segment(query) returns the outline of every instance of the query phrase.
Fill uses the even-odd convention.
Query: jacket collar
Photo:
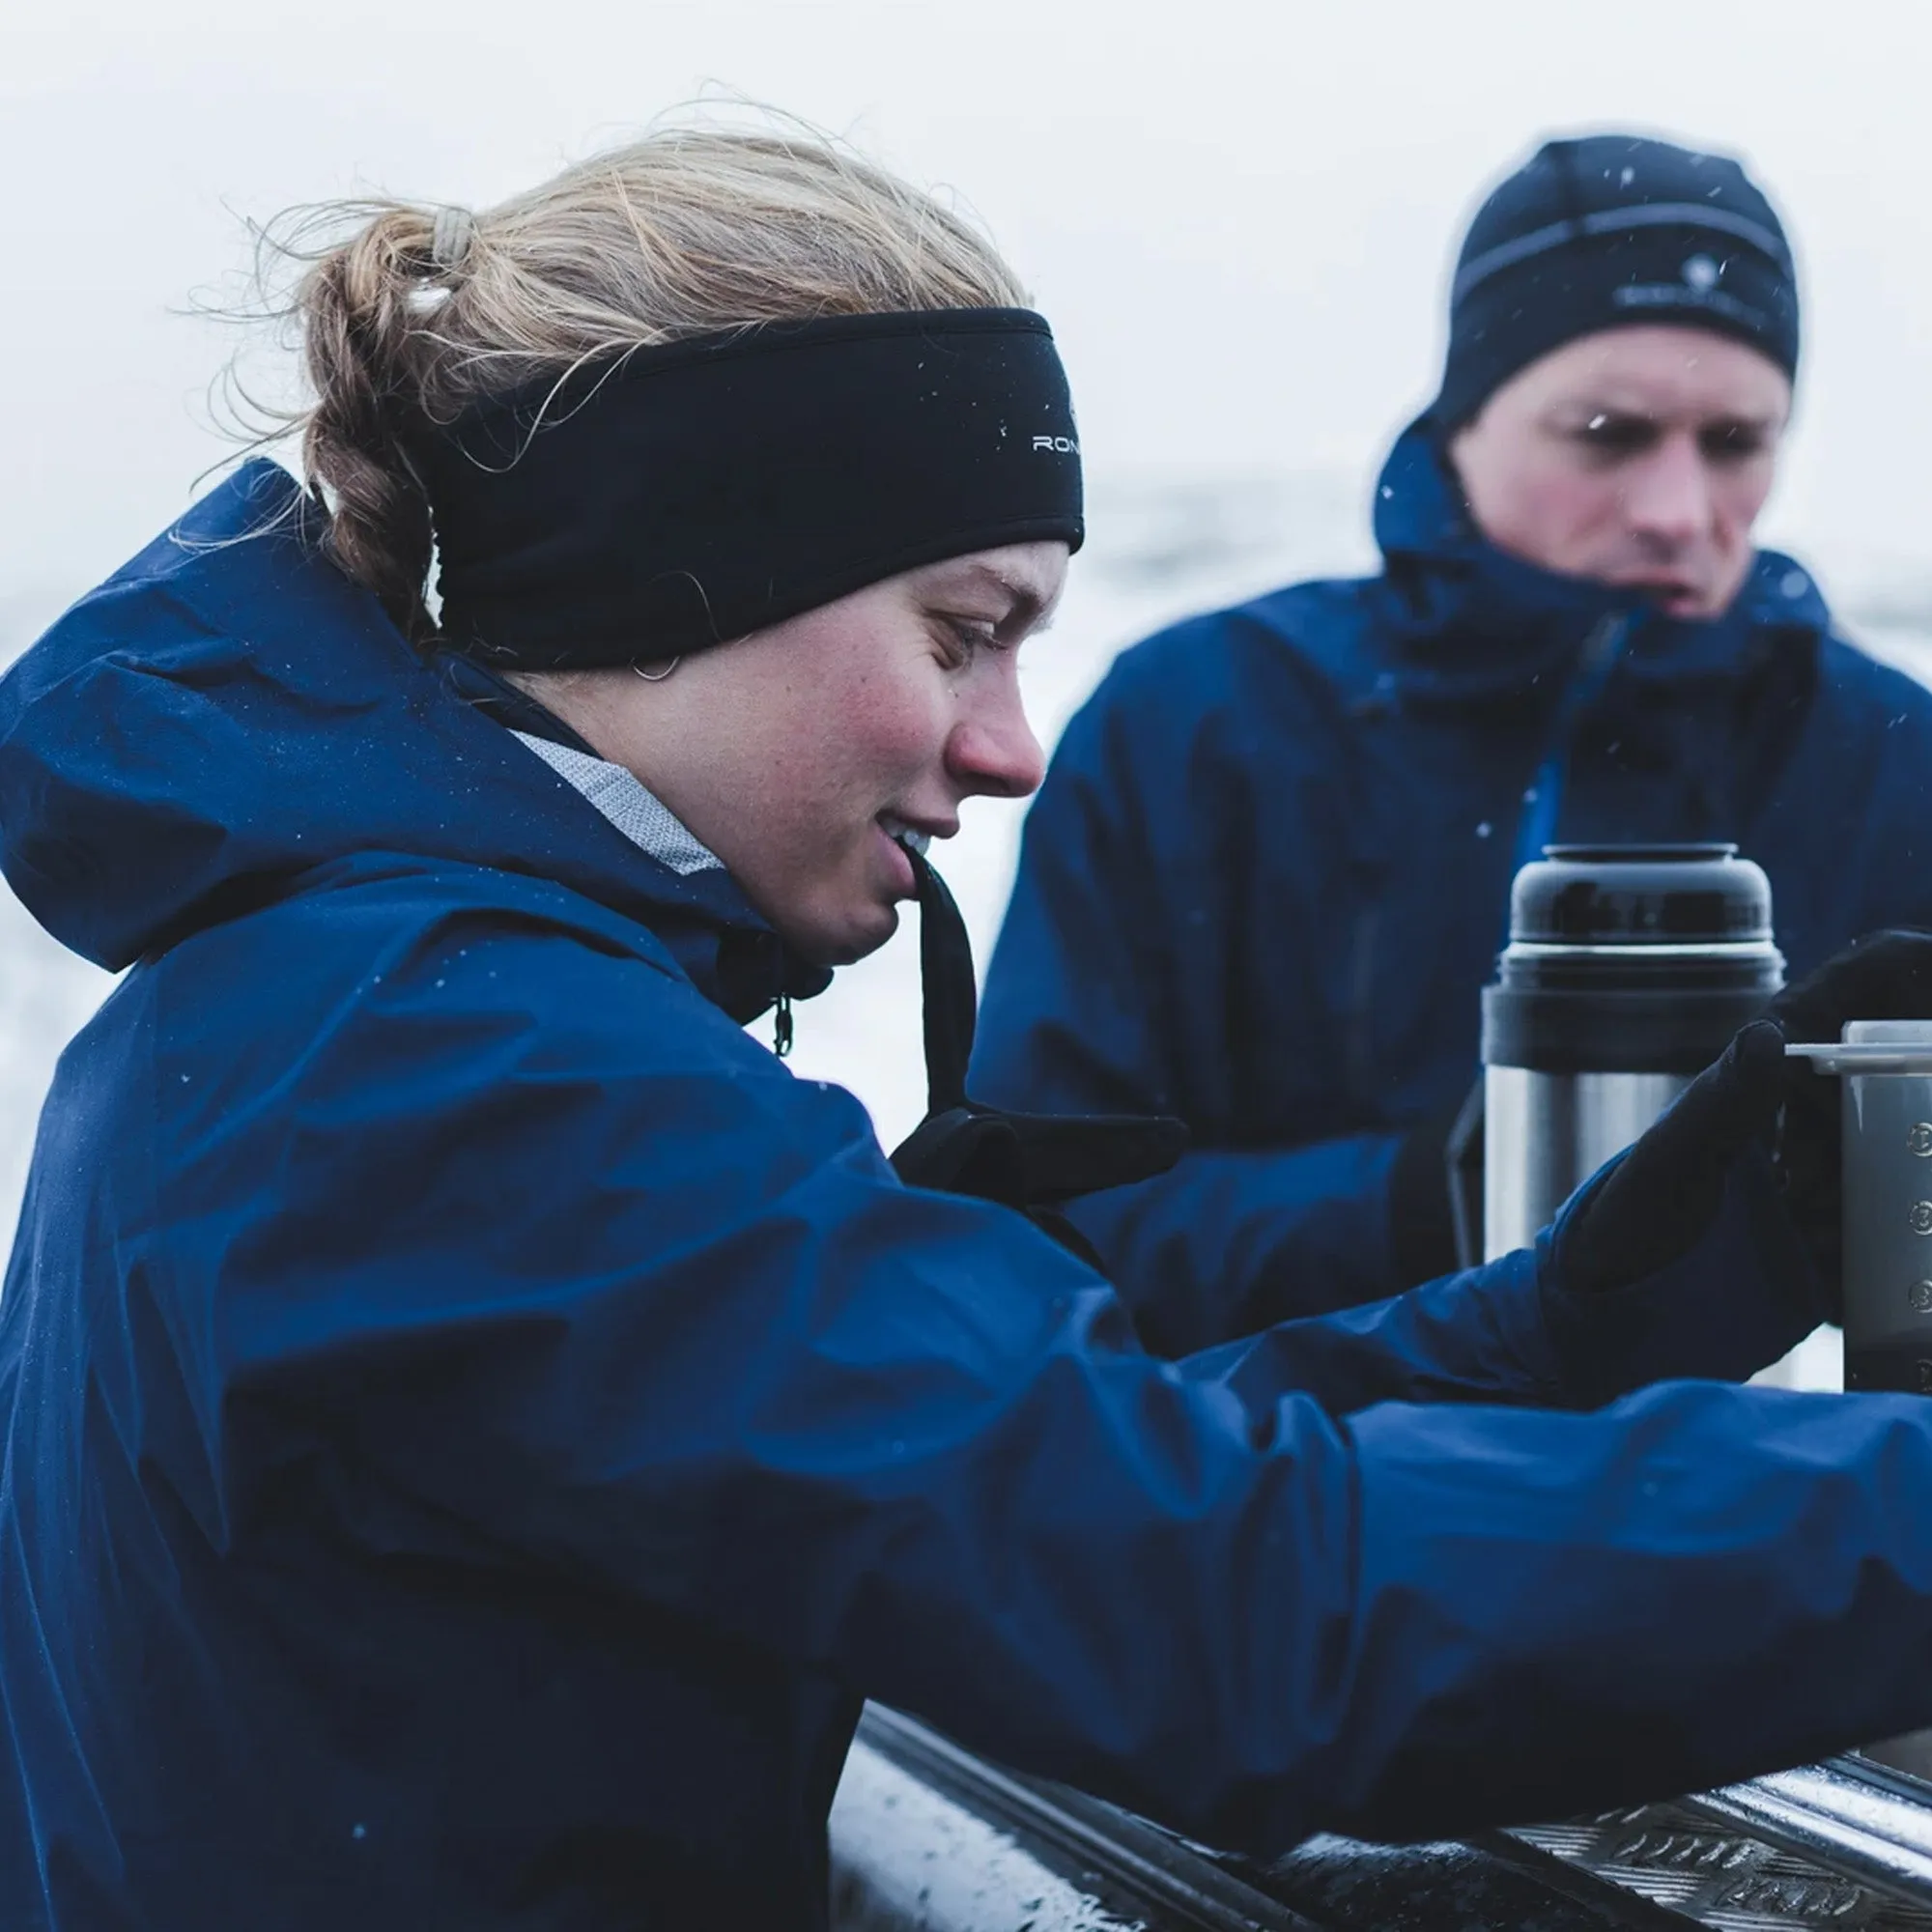
[[[1608,619],[1629,624],[1619,675],[1668,683],[1719,682],[1750,675],[1770,649],[1798,640],[1814,646],[1830,630],[1830,611],[1808,573],[1778,552],[1760,551],[1740,594],[1724,616],[1705,623],[1669,618],[1652,610],[1640,593],[1547,571],[1502,553],[1474,527],[1432,420],[1425,415],[1403,432],[1380,473],[1374,510],[1375,534],[1384,558],[1380,614],[1395,650],[1394,675],[1408,696],[1455,701],[1529,696],[1565,678],[1588,639]]]

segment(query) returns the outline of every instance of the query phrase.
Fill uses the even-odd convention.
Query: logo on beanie
[[[1675,283],[1623,284],[1610,291],[1611,300],[1618,308],[1665,310],[1692,308],[1723,316],[1756,334],[1769,333],[1771,321],[1761,310],[1738,299],[1719,286],[1726,264],[1701,251],[1684,260],[1680,267],[1681,280]]]

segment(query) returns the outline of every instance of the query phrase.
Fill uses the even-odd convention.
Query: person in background
[[[1125,652],[1065,733],[1027,822],[1017,882],[987,979],[973,1080],[988,1102],[1063,1109],[1172,1111],[1192,1126],[1195,1151],[1163,1178],[1092,1198],[1075,1214],[1129,1300],[1162,1302],[1149,1340],[1181,1350],[1204,1329],[1177,1307],[1244,1326],[1376,1298],[1455,1264],[1444,1141],[1477,1073],[1480,993],[1503,938],[1510,878],[1548,842],[1733,840],[1771,876],[1778,941],[1798,975],[1868,927],[1932,923],[1932,694],[1844,642],[1808,570],[1751,542],[1778,465],[1799,362],[1799,297],[1790,251],[1775,210],[1735,161],[1647,138],[1612,134],[1550,141],[1482,204],[1460,250],[1440,393],[1396,441],[1374,497],[1381,573],[1362,581],[1304,582],[1180,624]]]
[[[882,945],[917,895],[923,937],[947,923],[924,852],[972,798],[1028,792],[1043,762],[1021,707],[1016,654],[1056,603],[1085,526],[1067,386],[1050,332],[990,244],[908,185],[789,126],[768,135],[668,128],[479,213],[396,203],[352,208],[299,289],[306,482],[253,461],[62,618],[0,681],[0,866],[49,931],[125,977],[61,1059],[0,1305],[0,1926],[39,1930],[822,1927],[828,1915],[828,1809],[863,1698],[881,1699],[1013,1767],[1081,1784],[1193,1835],[1267,1855],[1313,1831],[1425,1835],[1707,1786],[1932,1719],[1932,1404],[1734,1388],[1832,1309],[1837,1108],[1778,1037],[1833,1037],[1845,1013],[1932,1015],[1932,936],[1884,936],[1787,993],[1538,1247],[1426,1290],[1172,1364],[1150,1356],[1108,1283],[1021,1212],[1035,1163],[1098,1174],[1106,1134],[977,1109],[937,1077],[934,1119],[890,1162],[852,1094],[793,1074],[749,1027]],[[927,1030],[935,1070],[962,1061],[970,1012]]]

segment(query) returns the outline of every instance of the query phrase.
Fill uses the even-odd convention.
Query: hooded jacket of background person
[[[1444,451],[1447,435],[1512,373],[1566,340],[1624,322],[1666,322],[1742,340],[1788,371],[1797,357],[1796,297],[1777,218],[1735,163],[1649,140],[1552,142],[1484,205],[1462,251],[1442,397],[1395,445],[1374,497],[1380,575],[1301,584],[1179,625],[1124,653],[1064,735],[1027,822],[1016,886],[986,980],[973,1079],[982,1098],[1011,1107],[1172,1112],[1191,1127],[1194,1149],[1169,1175],[1086,1201],[1075,1215],[1129,1300],[1160,1300],[1151,1341],[1183,1350],[1202,1333],[1371,1300],[1454,1265],[1442,1139],[1478,1072],[1479,997],[1503,939],[1512,873],[1548,842],[1733,840],[1771,876],[1778,942],[1798,976],[1867,929],[1932,923],[1932,694],[1844,642],[1810,574],[1788,556],[1761,551],[1728,611],[1712,623],[1664,618],[1638,593],[1544,570],[1498,550],[1474,526]]]

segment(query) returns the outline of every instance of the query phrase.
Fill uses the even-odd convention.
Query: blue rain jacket
[[[1776,1355],[1817,1313],[1758,1253],[1776,1221],[1768,1169],[1744,1162],[1699,1251],[1628,1293],[1580,1299],[1530,1255],[1369,1308],[1166,1364],[1143,1353],[1111,1290],[1015,1213],[900,1185],[851,1095],[792,1074],[742,1028],[788,970],[777,943],[723,874],[666,870],[412,655],[374,604],[309,548],[290,481],[257,464],[71,611],[0,683],[0,857],[16,891],[68,944],[127,975],[59,1063],[0,1310],[0,1920],[13,1932],[814,1925],[825,1915],[825,1814],[861,1696],[889,1700],[1009,1763],[1087,1785],[1203,1837],[1268,1852],[1314,1829],[1416,1834],[1705,1783],[1932,1718],[1932,1409],[1907,1397],[1812,1398],[1681,1380],[1595,1411],[1652,1377],[1741,1375]]]
[[[1187,1120],[1196,1150],[1166,1177],[1088,1199],[1074,1213],[1128,1299],[1151,1303],[1149,1340],[1178,1352],[1215,1333],[1377,1298],[1409,1285],[1391,1229],[1390,1179],[1405,1132],[1460,1105],[1479,1071],[1480,996],[1504,938],[1512,873],[1548,841],[1733,839],[1770,874],[1777,937],[1795,978],[1870,929],[1932,923],[1932,693],[1837,639],[1811,578],[1787,557],[1764,552],[1725,620],[1673,623],[1605,587],[1520,563],[1475,534],[1425,421],[1402,437],[1381,477],[1374,519],[1386,568],[1372,580],[1306,582],[1177,626],[1125,652],[1065,733],[1027,821],[1016,886],[985,982],[972,1090],[988,1104],[1071,1111],[1167,1111]]]

